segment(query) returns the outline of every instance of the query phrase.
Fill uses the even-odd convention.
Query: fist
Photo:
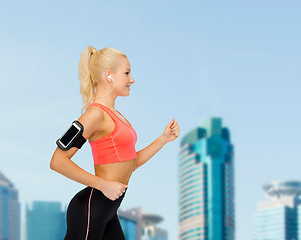
[[[174,140],[179,136],[180,128],[178,124],[178,122],[173,119],[171,122],[169,122],[167,126],[166,126],[164,131],[162,135],[165,137],[167,142],[173,141]]]

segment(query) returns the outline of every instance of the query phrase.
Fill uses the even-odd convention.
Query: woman
[[[79,65],[80,90],[83,100],[83,108],[85,112],[77,119],[83,126],[82,138],[87,139],[91,146],[94,163],[95,175],[89,173],[78,166],[71,159],[78,149],[76,146],[66,150],[57,147],[51,159],[50,168],[55,171],[71,179],[87,186],[76,194],[71,200],[67,209],[67,231],[64,240],[98,240],[103,239],[120,240],[125,239],[116,211],[125,195],[132,172],[145,163],[167,143],[176,139],[179,135],[179,125],[173,120],[169,122],[161,136],[145,148],[137,152],[135,150],[135,144],[137,140],[136,132],[124,116],[115,109],[115,101],[118,96],[129,96],[130,86],[135,82],[131,76],[131,69],[129,61],[126,55],[117,49],[107,47],[98,51],[94,47],[88,46],[81,55]]]

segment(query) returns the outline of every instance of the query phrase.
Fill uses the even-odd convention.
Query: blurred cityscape
[[[204,119],[193,129],[180,138],[180,149],[178,159],[178,209],[174,209],[178,214],[178,229],[172,230],[178,232],[178,240],[232,240],[236,239],[235,208],[235,187],[234,182],[235,176],[234,145],[231,141],[229,128],[222,125],[222,118],[214,117]],[[67,205],[62,206],[61,202],[47,201],[34,201],[30,203],[25,203],[25,222],[21,222],[21,204],[19,200],[19,191],[14,187],[13,180],[9,179],[4,173],[0,172],[0,240],[62,240],[66,232],[66,215]],[[253,240],[296,240],[301,239],[301,201],[298,197],[301,190],[301,181],[278,181],[263,184],[263,191],[270,200],[258,203],[258,208],[254,213]],[[168,230],[159,227],[159,223],[164,221],[163,217],[153,213],[144,213],[142,207],[138,207],[126,210],[118,209],[118,217],[127,240],[168,240]]]

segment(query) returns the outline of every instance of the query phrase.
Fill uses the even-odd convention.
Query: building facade
[[[200,122],[199,126],[188,133],[181,139],[181,146],[179,158],[179,240],[235,240],[235,235],[234,181],[234,169],[233,146],[230,141],[230,134],[228,129],[222,126],[222,118],[206,118]]]
[[[26,203],[26,240],[56,240],[63,239],[65,235],[66,231],[66,211],[61,211],[61,202],[43,201],[33,201],[31,209]]]
[[[275,181],[270,183],[265,184],[263,188],[266,194],[270,199],[269,201],[259,202],[257,210],[254,214],[254,235],[253,240],[267,240],[271,239],[276,240],[301,240],[301,203],[300,199],[301,187],[301,181]]]
[[[141,217],[142,213],[141,212],[141,208],[135,208],[124,211],[119,208],[117,211],[118,217],[123,231],[125,236],[126,240],[141,240],[142,226]]]
[[[164,219],[158,215],[154,214],[148,214],[142,213],[142,207],[138,207],[124,211],[118,209],[118,215],[126,240],[168,240],[168,232],[164,229],[157,226]]]
[[[18,198],[18,191],[14,188],[14,184],[0,172],[0,240],[20,240],[21,236],[21,205]]]

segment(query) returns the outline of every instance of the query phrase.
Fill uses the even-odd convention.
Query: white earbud
[[[109,78],[113,81],[115,80],[109,75],[108,74],[108,78]]]
[[[100,96],[96,97],[93,98],[99,98],[107,96],[113,89],[115,84],[114,80],[109,74],[108,77],[109,78],[113,81],[113,88],[110,90],[111,91],[104,96]]]

